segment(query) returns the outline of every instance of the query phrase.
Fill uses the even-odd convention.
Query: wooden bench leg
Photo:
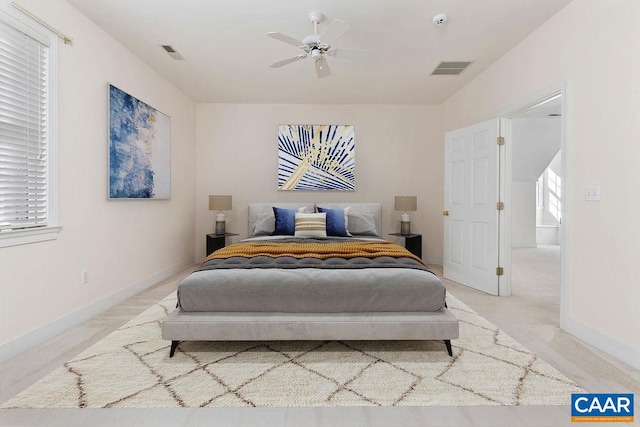
[[[451,356],[452,358],[452,350],[451,341],[449,340],[444,340],[444,342],[446,346],[447,351],[450,357]]]
[[[170,358],[174,357],[175,351],[179,343],[179,341],[177,340],[173,340],[171,345],[170,352]]]

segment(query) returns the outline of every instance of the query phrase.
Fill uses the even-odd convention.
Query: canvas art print
[[[355,191],[355,149],[354,126],[348,125],[280,125],[278,135],[278,190],[322,190]]]
[[[171,132],[170,117],[114,86],[109,83],[109,199],[169,199],[171,186],[170,178],[171,164],[170,154]]]

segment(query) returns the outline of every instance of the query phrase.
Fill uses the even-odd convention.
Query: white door
[[[500,119],[492,120],[449,132],[445,134],[444,234],[444,258],[443,273],[446,278],[494,295],[499,295],[499,218],[502,211],[498,210],[500,175],[500,146],[498,142]]]

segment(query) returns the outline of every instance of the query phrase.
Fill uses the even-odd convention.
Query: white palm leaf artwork
[[[318,190],[355,191],[355,149],[354,126],[350,125],[280,125],[278,135],[278,190]]]

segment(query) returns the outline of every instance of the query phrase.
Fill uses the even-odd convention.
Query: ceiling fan
[[[361,60],[370,59],[371,52],[365,50],[355,49],[337,49],[332,47],[331,44],[348,31],[350,27],[343,21],[336,19],[332,20],[329,25],[322,34],[317,34],[317,26],[324,19],[324,15],[319,12],[310,12],[308,16],[309,20],[314,24],[314,34],[307,36],[301,41],[278,32],[268,32],[267,36],[290,44],[299,48],[305,52],[293,57],[270,64],[272,68],[278,68],[300,60],[305,58],[310,57],[314,60],[317,77],[321,78],[331,75],[331,70],[324,55],[348,59]]]

